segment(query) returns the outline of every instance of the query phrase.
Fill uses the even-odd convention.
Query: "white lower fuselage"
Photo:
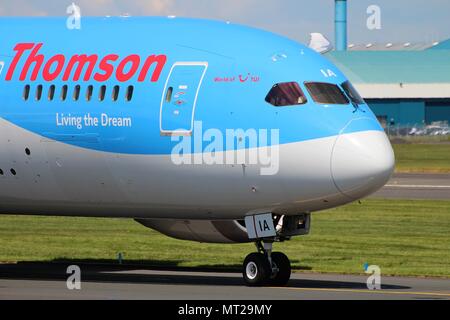
[[[363,164],[355,153],[348,153],[348,159],[344,159],[346,146],[337,140],[354,141],[365,141],[369,145],[386,144],[381,151],[392,152],[384,133],[379,131],[366,131],[281,145],[279,147],[279,172],[274,175],[260,175],[260,165],[226,164],[215,165],[201,164],[174,165],[170,155],[131,155],[110,153],[81,148],[63,142],[59,142],[37,135],[1,119],[0,124],[0,142],[1,148],[0,169],[4,172],[0,177],[0,214],[20,214],[146,218],[203,219],[241,219],[247,214],[254,212],[269,212],[287,214],[316,211],[341,205],[363,197],[381,187],[388,179],[392,169],[386,170],[389,165],[382,165],[384,172],[364,172],[363,167],[373,168],[367,161],[378,161],[378,159],[367,159]],[[341,171],[333,172],[332,168],[346,162],[353,163],[348,173]],[[30,150],[29,156],[24,149]]]

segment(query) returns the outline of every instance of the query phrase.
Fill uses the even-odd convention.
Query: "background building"
[[[440,121],[450,122],[450,40],[432,43],[372,44],[357,45],[351,44],[347,46],[346,37],[346,11],[339,7],[346,0],[336,0],[336,51],[329,52],[325,55],[342,70],[355,86],[377,116],[383,125],[415,126]]]

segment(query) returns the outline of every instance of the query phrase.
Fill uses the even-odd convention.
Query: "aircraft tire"
[[[271,267],[267,258],[264,254],[260,253],[251,253],[245,258],[243,266],[243,276],[246,286],[262,286],[268,283],[271,275]]]
[[[290,278],[291,274],[291,266],[290,262],[288,258],[284,253],[280,252],[274,252],[271,254],[272,262],[274,265],[278,270],[270,279],[270,284],[276,286],[285,286],[288,282]]]

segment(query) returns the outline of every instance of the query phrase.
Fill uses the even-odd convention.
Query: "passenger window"
[[[49,88],[48,96],[48,100],[51,101],[53,100],[55,92],[55,85],[51,85]]]
[[[42,85],[38,85],[36,91],[36,100],[39,101],[41,100],[43,87]]]
[[[61,94],[61,100],[64,101],[65,101],[67,97],[68,87],[69,86],[65,85],[62,87]]]
[[[91,101],[92,96],[93,92],[93,86],[91,85],[90,84],[87,88],[86,95],[86,99],[87,101]]]
[[[308,101],[307,100],[298,83],[294,82],[290,82],[286,83],[281,83],[275,84],[267,95],[265,101],[275,106],[290,106],[304,104]]]
[[[130,85],[131,86],[128,86],[127,90],[126,99],[127,101],[131,101],[133,96],[134,87]]]
[[[114,86],[112,95],[112,99],[113,101],[117,101],[119,94],[120,87],[117,85],[115,86]]]
[[[24,88],[23,94],[23,98],[26,102],[29,98],[30,88],[30,85],[26,85]]]
[[[321,104],[347,104],[350,102],[338,86],[334,84],[328,83],[324,83],[310,82],[305,84],[306,88],[315,102]]]
[[[166,94],[166,98],[165,99],[167,103],[170,103],[172,98],[173,91],[173,87],[169,87],[167,90]]]
[[[359,94],[353,86],[349,81],[347,81],[341,84],[341,85],[343,89],[347,95],[352,101],[353,103],[360,104],[365,104],[365,102],[364,100]]]
[[[76,85],[74,89],[73,98],[74,101],[78,101],[80,93],[80,85]]]
[[[103,101],[105,98],[106,91],[106,87],[107,86],[103,85],[100,87],[99,96],[99,101]]]

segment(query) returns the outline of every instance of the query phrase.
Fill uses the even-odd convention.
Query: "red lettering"
[[[104,72],[104,74],[96,73],[94,77],[94,80],[101,82],[107,81],[110,78],[114,71],[114,67],[107,61],[115,61],[119,59],[119,56],[114,54],[109,54],[102,59],[99,65],[99,69]]]
[[[17,52],[9,68],[6,76],[6,80],[9,81],[12,79],[15,69],[22,56],[24,52],[33,48],[35,44],[33,43],[19,43],[14,47],[14,51],[18,51]]]
[[[62,70],[64,66],[65,61],[65,57],[63,55],[59,54],[54,56],[45,64],[43,71],[43,77],[45,81],[52,81],[56,79],[58,77]],[[52,72],[51,73],[52,64],[57,63],[56,69]]]
[[[19,43],[14,47],[15,55],[9,68],[6,77],[7,82],[12,80],[15,72],[25,52],[31,49],[20,73],[19,81],[25,81],[32,66],[34,64],[30,78],[31,82],[36,80],[42,67],[42,76],[45,81],[55,81],[63,72],[62,81],[79,81],[82,76],[82,80],[88,82],[96,69],[99,59],[98,55],[94,54],[90,55],[82,54],[73,55],[70,59],[62,54],[58,54],[51,57],[46,61],[44,55],[38,54],[43,45],[42,43]],[[139,55],[135,54],[130,55],[121,60],[116,68],[114,62],[119,61],[120,57],[115,54],[109,54],[102,58],[98,66],[98,70],[93,77],[95,81],[104,82],[110,79],[114,73],[118,82],[125,82],[130,80],[139,72],[138,79],[139,82],[145,81],[148,75],[151,71],[150,82],[157,82],[167,61],[167,55],[152,55],[147,57],[140,71],[141,59]],[[68,63],[65,65],[68,58]]]
[[[84,68],[87,63],[88,67],[85,73],[83,80],[85,81],[89,81],[98,59],[98,55],[92,55],[88,56],[84,54],[82,55],[74,55],[70,60],[63,76],[63,81],[68,81],[75,64],[78,64],[75,73],[73,77],[73,81],[78,81]]]
[[[137,55],[130,55],[121,61],[117,69],[116,73],[116,77],[118,81],[123,82],[130,80],[134,75],[138,69],[140,64],[140,57]],[[131,63],[131,67],[129,71],[127,73],[123,73],[125,68],[128,63]]]
[[[167,59],[166,55],[151,55],[146,60],[138,78],[138,81],[143,82],[146,78],[149,70],[151,66],[155,63],[157,63],[157,64],[151,78],[151,82],[157,82],[159,78]]]
[[[25,80],[29,70],[32,63],[35,63],[35,66],[33,70],[32,75],[30,79],[31,81],[35,81],[37,78],[40,69],[44,60],[44,56],[39,54],[38,56],[37,53],[40,49],[42,47],[42,43],[40,43],[35,46],[27,59],[20,75],[20,80],[23,81]]]

